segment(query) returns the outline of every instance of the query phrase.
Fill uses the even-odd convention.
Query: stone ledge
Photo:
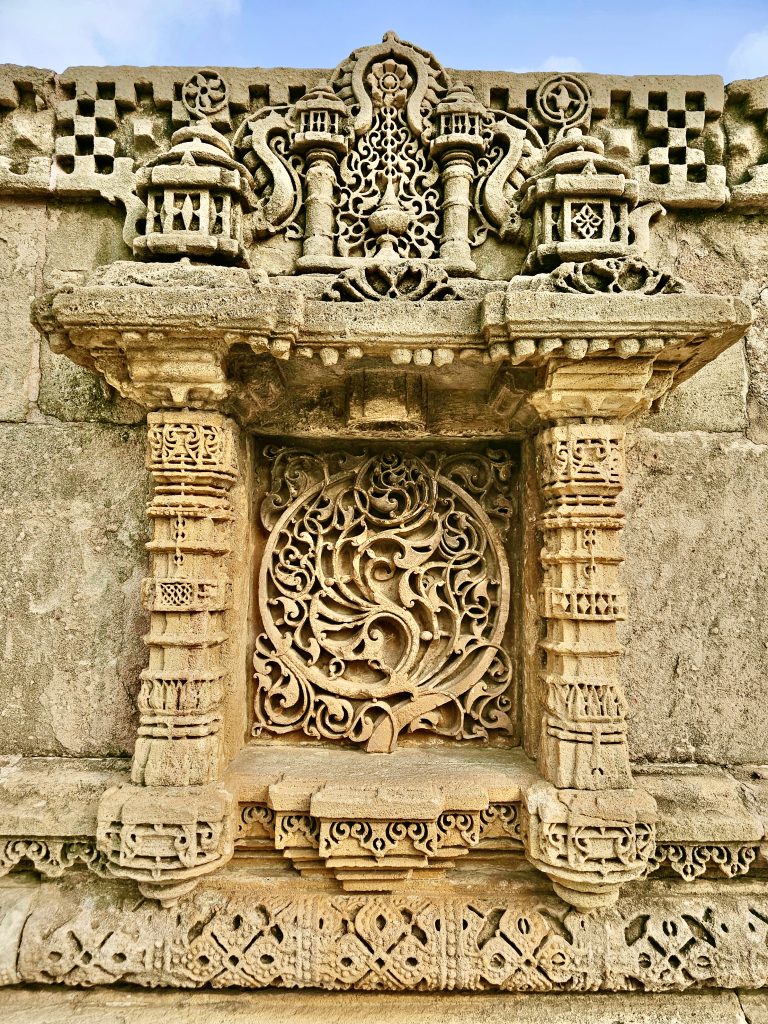
[[[539,777],[535,765],[519,749],[435,746],[427,748],[404,747],[392,755],[371,755],[353,750],[287,744],[247,745],[231,763],[226,781],[239,803],[267,803],[270,786],[278,784],[309,810],[310,795],[329,783],[344,783],[418,788],[422,792],[431,785],[454,796],[463,789],[469,798],[481,792],[490,803],[514,802]],[[657,799],[660,815],[657,828],[659,842],[761,842],[768,830],[768,771],[768,766],[745,766],[728,771],[709,765],[634,765],[636,783]],[[129,761],[117,758],[89,759],[8,756],[0,758],[0,836],[95,836],[97,803],[105,789],[128,781]]]
[[[685,995],[605,994],[557,995],[467,995],[389,994],[385,1004],[377,994],[333,994],[313,992],[213,993],[138,992],[120,988],[98,988],[82,991],[54,991],[25,986],[4,993],[5,1024],[164,1024],[183,1009],[185,1024],[248,1024],[267,1020],[277,1024],[314,1024],[321,1019],[358,1024],[379,1024],[384,1015],[389,1024],[484,1024],[580,1024],[587,1019],[593,1024],[745,1024],[746,1019],[735,992],[690,993]],[[764,1014],[765,998],[761,993],[745,993],[741,998],[751,1015],[758,1006]],[[762,1024],[768,1017],[750,1015],[750,1024]]]

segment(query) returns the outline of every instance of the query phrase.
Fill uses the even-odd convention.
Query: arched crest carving
[[[234,140],[236,153],[254,177],[259,202],[252,217],[253,235],[263,238],[282,231],[304,239],[304,270],[331,270],[359,265],[360,261],[391,262],[404,259],[440,259],[463,274],[475,271],[468,252],[492,233],[504,240],[515,240],[522,229],[515,194],[543,158],[545,146],[536,128],[512,113],[485,108],[464,84],[453,82],[432,54],[387,32],[382,43],[357,49],[335,69],[328,83],[323,82],[291,106],[265,107],[242,124]],[[444,209],[462,209],[458,223],[443,218]],[[442,114],[452,112],[451,104],[459,111],[453,123]],[[457,185],[455,166],[457,160],[464,163]]]

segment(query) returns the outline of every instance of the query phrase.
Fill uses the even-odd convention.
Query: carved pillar
[[[303,252],[304,257],[332,257],[334,253],[335,219],[334,190],[336,186],[336,169],[337,159],[333,152],[326,150],[313,150],[307,157],[306,182],[306,219]]]
[[[155,493],[147,511],[153,523],[150,575],[144,582],[143,601],[150,614],[149,665],[143,672],[138,702],[141,716],[132,769],[133,785],[116,787],[106,792],[99,807],[97,842],[109,860],[112,874],[137,879],[144,894],[170,901],[193,887],[197,876],[214,869],[232,856],[231,797],[217,782],[221,769],[221,723],[225,681],[222,648],[226,640],[223,620],[231,589],[226,560],[233,514],[228,493],[238,475],[234,422],[215,412],[161,412],[148,415],[147,465],[154,479]]]
[[[593,790],[624,788],[631,783],[625,724],[626,701],[616,673],[620,651],[615,623],[626,617],[626,599],[618,579],[618,568],[623,559],[619,544],[625,517],[617,502],[624,480],[624,428],[621,424],[589,423],[550,427],[538,437],[539,478],[545,507],[540,522],[543,537],[540,612],[546,623],[546,636],[541,645],[546,657],[546,705],[542,726],[539,759],[542,774],[557,787]]]
[[[620,651],[615,623],[626,616],[626,600],[617,577],[622,556],[620,538],[625,516],[617,504],[624,480],[624,427],[618,422],[592,420],[548,427],[537,438],[539,482],[543,496],[540,611],[547,628],[542,643],[546,695],[539,750],[539,767],[545,780],[528,790],[528,859],[551,877],[558,894],[582,910],[612,904],[618,896],[618,885],[641,875],[654,848],[655,802],[642,791],[633,789],[626,738],[626,703],[617,668]]]
[[[470,193],[475,173],[475,160],[486,149],[483,128],[486,112],[468,87],[457,81],[449,90],[434,111],[436,134],[430,146],[430,153],[440,163],[444,197],[442,206],[443,222],[440,256],[455,272],[473,272],[477,269],[472,259],[469,238]]]
[[[470,189],[474,174],[473,160],[469,153],[460,151],[448,154],[443,158],[442,177],[444,191],[443,208],[443,227],[440,250],[440,258],[453,266],[474,268],[469,241]]]
[[[299,124],[293,138],[293,150],[305,157],[305,202],[306,214],[303,251],[303,258],[325,258],[334,256],[335,222],[335,190],[337,186],[336,171],[339,157],[346,153],[351,138],[347,126],[347,108],[324,79],[317,86],[296,103],[295,113]]]

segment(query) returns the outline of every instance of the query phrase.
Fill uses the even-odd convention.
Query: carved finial
[[[377,260],[385,262],[397,259],[394,243],[409,227],[411,220],[411,216],[402,206],[400,202],[392,180],[390,178],[378,207],[370,216],[369,221],[370,228],[377,237],[379,248]]]
[[[246,168],[234,160],[230,142],[212,126],[208,118],[223,108],[227,101],[227,88],[217,72],[206,69],[192,76],[182,88],[182,101],[192,117],[192,123],[177,130],[171,138],[172,149],[147,163],[137,176],[137,193],[147,209],[144,234],[133,241],[134,254],[145,259],[169,259],[187,256],[219,262],[244,262],[245,256],[242,241],[242,212],[250,186],[250,177]]]

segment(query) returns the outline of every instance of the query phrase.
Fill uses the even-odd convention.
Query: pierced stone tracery
[[[254,660],[256,684],[254,731],[288,732],[300,729],[313,736],[366,743],[369,751],[392,750],[402,730],[427,729],[459,738],[485,737],[489,730],[510,730],[510,658],[502,646],[509,605],[509,575],[500,534],[479,502],[495,500],[494,513],[506,516],[511,464],[504,452],[452,456],[430,451],[419,457],[394,451],[326,456],[293,449],[267,451],[273,460],[273,491],[266,497],[261,517],[271,531],[262,562],[259,597],[265,633],[258,638]]]

